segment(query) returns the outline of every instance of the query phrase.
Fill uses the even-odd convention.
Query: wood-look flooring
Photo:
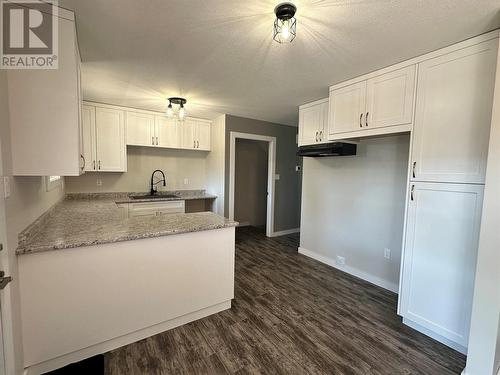
[[[169,374],[417,374],[433,375],[460,374],[465,365],[465,356],[403,325],[396,313],[397,295],[298,254],[298,234],[269,240],[261,231],[250,228],[237,229],[236,251],[235,298],[231,309],[110,352],[105,355],[105,371],[106,375]]]

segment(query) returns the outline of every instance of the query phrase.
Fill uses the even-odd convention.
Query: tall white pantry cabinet
[[[409,189],[401,271],[399,312],[407,324],[428,333],[465,354],[468,343],[485,176],[495,77],[498,42],[496,38],[441,55],[418,64],[418,79],[416,93],[415,123],[413,128]]]
[[[471,314],[490,129],[498,47],[498,30],[330,87],[328,114],[322,112],[323,100],[299,106],[299,146],[318,143],[317,131],[324,128],[327,136],[326,142],[359,140],[368,137],[411,132],[408,188],[402,249],[398,313],[406,324],[464,353],[467,349]],[[328,124],[323,122],[328,115]]]

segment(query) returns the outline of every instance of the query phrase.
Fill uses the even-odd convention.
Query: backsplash
[[[96,173],[90,172],[78,177],[65,177],[66,191],[70,193],[105,192],[144,192],[149,191],[151,174],[155,169],[160,169],[165,173],[167,181],[167,187],[157,185],[158,190],[182,190],[205,189],[207,182],[206,158],[209,154],[185,150],[154,149],[154,148],[128,146],[127,151],[128,171],[124,173]]]

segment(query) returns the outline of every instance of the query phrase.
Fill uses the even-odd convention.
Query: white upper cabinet
[[[188,149],[204,151],[210,151],[211,123],[212,122],[199,120],[189,118],[179,124],[180,131],[181,135],[181,148]]]
[[[179,148],[180,144],[179,137],[179,125],[178,121],[174,119],[170,119],[165,116],[155,116],[155,129],[156,145],[160,147],[173,148]]]
[[[83,153],[85,160],[85,171],[95,171],[97,167],[96,162],[97,158],[96,153],[96,145],[95,138],[96,140],[95,127],[95,107],[86,105],[82,105],[82,127],[83,149]]]
[[[413,117],[413,110],[415,83],[415,66],[412,65],[406,68],[398,70],[376,77],[367,80],[366,111],[364,122],[364,126],[368,128],[375,128],[407,124],[411,124]]]
[[[125,136],[125,111],[104,107],[94,106],[86,104],[82,110],[83,116],[84,153],[86,160],[86,171],[107,172],[127,172],[127,166]]]
[[[340,133],[353,132],[362,129],[364,125],[363,120],[366,104],[366,81],[362,81],[362,82],[337,89],[330,92],[329,105],[329,122],[328,131],[329,135],[335,135]]]
[[[328,98],[327,99],[304,105],[299,107],[299,146],[310,145],[325,142],[327,142],[327,137],[326,133],[328,118]]]
[[[210,151],[211,145],[211,122],[205,121],[198,121],[197,124],[196,139],[197,145],[197,149],[204,151]]]
[[[84,164],[89,162],[83,160],[81,140],[80,111],[81,104],[79,70],[80,64],[73,13],[64,9],[59,9],[58,27],[59,33],[58,69],[50,70],[7,70],[11,142],[12,174],[19,176],[76,176],[83,173]]]
[[[387,134],[411,130],[411,125],[413,121],[414,96],[415,86],[415,64],[407,67],[382,74],[351,84],[331,89],[330,96],[328,130],[328,139],[332,140],[344,138]]]
[[[155,115],[137,112],[126,111],[126,123],[127,145],[146,146],[152,146],[156,144],[155,133]]]
[[[400,313],[406,318],[458,344],[463,348],[467,347],[472,301],[484,186],[469,184],[417,183],[410,185],[411,190],[407,216],[405,243],[401,282],[401,304]]]
[[[413,152],[412,157],[413,167],[412,176],[414,180],[423,181],[457,182],[468,183],[484,183],[495,78],[498,39],[494,39],[423,62],[419,66],[415,123],[413,138]]]

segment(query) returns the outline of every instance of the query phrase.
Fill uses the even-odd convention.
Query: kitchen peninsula
[[[89,356],[99,354],[229,308],[234,294],[234,277],[235,223],[211,212],[176,213],[153,216],[126,216],[116,202],[128,204],[128,198],[114,194],[79,194],[68,196],[21,233],[17,250],[21,293],[24,354],[29,374],[43,373]]]

